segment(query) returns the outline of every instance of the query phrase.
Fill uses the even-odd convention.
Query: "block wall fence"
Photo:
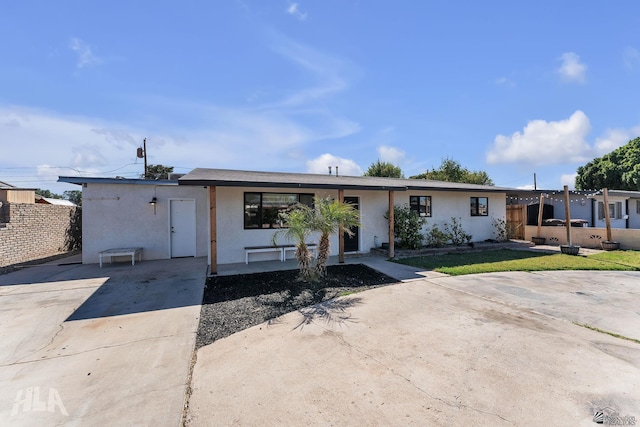
[[[76,207],[41,204],[4,203],[0,210],[0,267],[4,267],[60,254],[79,248],[81,236],[80,221],[81,209]]]

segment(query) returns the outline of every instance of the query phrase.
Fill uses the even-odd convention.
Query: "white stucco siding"
[[[262,187],[217,187],[217,229],[218,263],[222,264],[244,262],[244,248],[250,246],[271,245],[273,236],[277,229],[244,229],[244,192],[302,193],[313,194],[323,198],[329,196],[337,199],[338,191],[317,191],[313,189],[289,189]],[[394,192],[394,204],[401,205],[409,202],[409,195],[424,195],[432,197],[433,217],[428,218],[426,229],[437,223],[441,229],[445,222],[450,222],[452,216],[459,217],[466,232],[472,235],[474,242],[496,237],[492,219],[497,218],[504,219],[506,214],[506,194],[502,193],[434,192],[414,191]],[[359,236],[359,252],[368,253],[375,244],[375,237],[378,236],[378,243],[388,242],[388,223],[384,216],[388,209],[388,191],[345,190],[344,197],[358,197],[362,227]],[[487,197],[489,201],[489,215],[482,217],[471,217],[470,212],[470,200],[472,196]],[[256,253],[250,255],[252,261],[269,260],[277,259],[277,253]],[[338,234],[331,236],[331,255],[338,255]],[[283,235],[277,239],[280,244],[295,243],[286,240]],[[318,242],[318,234],[309,237],[308,242]]]
[[[640,229],[640,199],[633,199],[633,198],[629,200],[629,228],[634,229]]]
[[[611,217],[610,220],[611,228],[622,229],[627,228],[627,220],[625,217],[630,214],[627,211],[627,199],[623,197],[608,196],[609,205],[619,203],[616,208],[616,210],[618,206],[620,209],[620,216],[623,218],[619,218]],[[598,203],[604,203],[604,198],[601,196],[595,198],[596,202],[594,207],[595,223],[595,227],[604,228],[606,227],[606,220],[603,218],[599,220],[599,210]],[[635,228],[630,225],[630,228]]]
[[[427,217],[427,222],[423,229],[424,233],[436,224],[443,232],[445,223],[451,223],[451,217],[459,218],[461,225],[465,232],[472,235],[472,241],[480,241],[497,238],[493,222],[494,218],[504,220],[506,216],[506,193],[484,193],[462,192],[428,191],[416,191],[410,190],[406,192],[396,192],[395,205],[409,204],[410,196],[431,196],[432,217]],[[471,197],[487,197],[489,212],[488,216],[472,216],[470,207]]]
[[[142,259],[166,259],[170,257],[169,224],[169,199],[184,199],[195,200],[196,212],[196,256],[206,256],[208,252],[209,231],[208,226],[208,193],[204,187],[191,187],[172,185],[163,185],[99,184],[89,183],[83,190],[83,263],[97,263],[99,251],[113,248],[132,247],[143,247]],[[155,195],[157,199],[155,210],[149,203]]]
[[[274,234],[279,230],[276,229],[244,229],[244,193],[248,192],[306,194],[311,194],[321,197],[338,197],[338,191],[317,191],[313,189],[288,189],[264,187],[217,187],[217,212],[216,216],[217,226],[218,264],[245,262],[245,247],[252,246],[266,246],[271,245]],[[278,259],[276,253],[254,253],[250,254],[251,261],[270,260]],[[338,238],[335,234],[331,239],[331,254],[336,255],[338,251]],[[283,233],[277,237],[277,244],[294,244],[295,242],[286,239]],[[319,234],[314,234],[309,237],[308,242],[318,242]]]

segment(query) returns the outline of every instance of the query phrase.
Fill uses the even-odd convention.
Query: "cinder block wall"
[[[2,208],[4,212],[3,219],[8,222],[0,224],[0,267],[29,261],[55,255],[69,251],[68,232],[77,208],[73,207],[42,204],[27,204],[7,203]]]

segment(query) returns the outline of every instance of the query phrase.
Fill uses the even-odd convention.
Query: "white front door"
[[[170,200],[170,255],[172,258],[179,257],[195,257],[196,253],[196,223],[195,200]]]

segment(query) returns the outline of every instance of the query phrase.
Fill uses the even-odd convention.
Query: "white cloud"
[[[562,174],[560,179],[560,183],[563,188],[565,184],[566,185],[567,185],[570,190],[574,190],[575,188],[575,180],[577,176],[577,172],[572,174]]]
[[[353,160],[341,158],[331,154],[326,153],[314,159],[307,161],[307,173],[324,174],[328,174],[328,167],[332,166],[332,173],[335,173],[335,167],[339,166],[339,175],[348,176],[362,176],[362,170]]]
[[[529,122],[524,128],[522,132],[516,132],[510,136],[498,135],[488,153],[486,159],[489,164],[522,162],[536,165],[584,161],[590,154],[591,149],[585,138],[591,129],[588,117],[582,111],[578,110],[565,120],[556,121],[534,120]]]
[[[562,53],[559,59],[563,62],[557,71],[565,82],[574,82],[582,84],[586,83],[586,73],[587,67],[584,63],[580,63],[580,56],[573,52]]]
[[[282,171],[304,170],[309,156],[307,151],[312,144],[325,143],[357,133],[361,128],[359,124],[327,108],[327,101],[349,87],[341,72],[350,67],[348,62],[274,34],[276,38],[269,40],[273,49],[299,66],[301,71],[316,81],[316,85],[292,91],[279,98],[252,103],[251,107],[222,106],[154,96],[131,96],[129,103],[144,114],[121,121],[106,121],[91,117],[67,116],[47,111],[0,105],[0,134],[12,144],[2,148],[0,159],[0,179],[20,185],[29,180],[34,181],[46,177],[36,186],[52,189],[63,184],[54,184],[52,170],[61,175],[80,173],[84,175],[138,177],[142,171],[141,160],[136,158],[135,150],[147,136],[148,162],[177,167],[176,172],[186,172],[195,167],[211,167]],[[79,56],[78,67],[87,66],[96,60],[89,48],[77,39],[73,45]],[[339,165],[341,174],[361,174],[361,170],[353,161],[336,158],[329,165]],[[22,167],[26,170],[30,168],[29,179],[20,179],[8,168]]]
[[[601,137],[596,138],[594,149],[594,156],[601,156],[610,152],[628,143],[630,140],[640,136],[640,126],[637,126],[630,129],[607,129]]]
[[[515,188],[523,190],[534,190],[535,188],[536,187],[532,184],[526,184],[528,185],[524,185],[515,187]]]
[[[80,39],[78,38],[72,38],[69,43],[69,48],[74,51],[77,55],[77,62],[76,64],[77,68],[83,68],[87,66],[98,65],[103,61],[95,55],[93,53],[89,45]]]
[[[377,148],[380,160],[384,162],[388,162],[397,165],[405,158],[405,153],[404,151],[391,146],[386,146],[384,145]]]
[[[640,65],[640,52],[638,49],[631,47],[627,47],[623,53],[623,59],[625,66],[629,69],[634,69]]]
[[[298,3],[290,3],[287,9],[286,10],[287,13],[295,17],[301,21],[305,21],[307,18],[307,13],[303,13],[300,9]]]

